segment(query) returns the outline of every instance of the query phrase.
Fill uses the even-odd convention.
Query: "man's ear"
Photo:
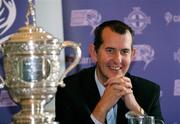
[[[96,64],[97,60],[97,55],[94,44],[92,42],[89,46],[88,51],[89,49],[89,53],[92,59]]]
[[[136,49],[134,48],[132,49],[131,60],[134,60],[136,55]]]

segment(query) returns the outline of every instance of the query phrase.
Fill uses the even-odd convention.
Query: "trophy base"
[[[59,123],[54,121],[54,114],[47,112],[46,112],[42,114],[28,114],[22,113],[20,112],[13,116],[13,124],[59,124]]]

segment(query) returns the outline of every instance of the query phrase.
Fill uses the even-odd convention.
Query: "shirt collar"
[[[101,98],[104,92],[105,88],[99,80],[97,76],[97,73],[95,68],[95,78],[96,84],[98,88],[98,90],[100,94]]]

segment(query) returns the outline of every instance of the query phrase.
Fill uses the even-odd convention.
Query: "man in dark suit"
[[[64,79],[64,83],[67,84],[65,88],[58,87],[58,90],[56,94],[56,116],[55,120],[63,124],[101,124],[105,123],[110,124],[127,124],[127,120],[124,115],[129,111],[133,111],[139,115],[144,115],[145,111],[149,115],[153,116],[157,119],[163,119],[161,112],[160,104],[159,99],[160,93],[160,89],[159,85],[145,79],[129,74],[128,70],[132,60],[135,54],[135,50],[133,47],[133,38],[134,34],[132,29],[127,25],[120,21],[112,20],[103,23],[96,28],[94,33],[95,35],[94,43],[89,45],[89,51],[92,59],[96,64],[96,66],[91,68],[85,69],[75,74]]]

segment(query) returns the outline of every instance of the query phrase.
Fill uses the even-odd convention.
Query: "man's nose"
[[[114,55],[114,61],[117,61],[115,62],[120,63],[122,60],[122,56],[120,52],[121,51],[116,51]]]

